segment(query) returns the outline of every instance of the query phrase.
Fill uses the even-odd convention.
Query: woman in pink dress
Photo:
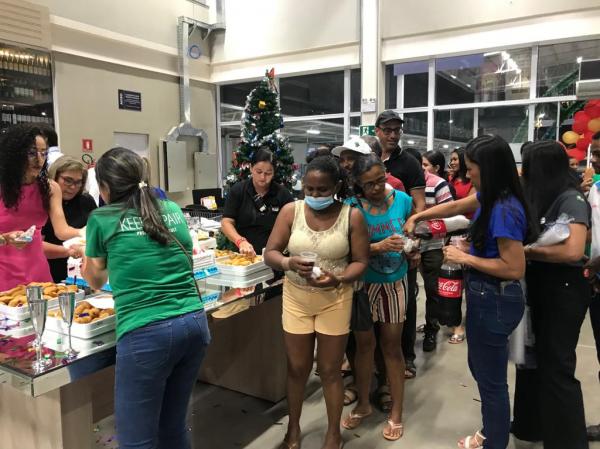
[[[52,280],[47,260],[43,254],[41,230],[49,217],[58,237],[66,240],[80,235],[80,231],[67,225],[62,208],[62,196],[61,189],[55,181],[49,181],[47,177],[47,145],[40,129],[30,124],[19,124],[8,129],[0,138],[0,237],[0,291],[8,290],[20,284],[27,284],[31,282],[51,282]],[[32,241],[26,244],[19,241],[19,237],[34,224],[35,230]]]

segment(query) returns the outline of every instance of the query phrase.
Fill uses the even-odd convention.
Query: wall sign
[[[92,139],[84,139],[86,138],[82,139],[82,151],[88,153],[93,152],[93,143]]]
[[[360,125],[360,126],[359,132],[360,136],[370,135],[368,136],[375,136],[375,126],[373,125]]]
[[[118,89],[118,99],[119,109],[138,111],[142,110],[141,92],[136,92]]]

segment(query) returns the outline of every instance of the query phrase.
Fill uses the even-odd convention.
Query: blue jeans
[[[468,361],[471,372],[477,383],[480,395],[483,425],[482,432],[485,437],[484,449],[505,449],[509,440],[510,416],[510,406],[507,381],[508,347],[508,338],[521,320],[524,310],[524,299],[520,283],[515,281],[502,282],[494,278],[468,274],[466,287],[467,309],[466,329],[468,342]]]
[[[117,437],[120,449],[189,449],[190,445],[187,433],[186,418],[188,402],[210,339],[210,334],[206,317],[204,311],[198,311],[153,323],[125,334],[117,344],[115,391],[115,410]]]

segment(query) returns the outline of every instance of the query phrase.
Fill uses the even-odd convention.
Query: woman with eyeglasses
[[[8,129],[0,138],[0,237],[0,291],[8,290],[20,284],[26,284],[33,281],[42,282],[52,281],[49,266],[43,251],[41,229],[49,218],[52,223],[57,237],[66,240],[80,235],[80,230],[72,227],[67,224],[62,207],[62,193],[58,184],[47,177],[47,144],[40,129],[31,124],[18,124]],[[35,224],[35,231],[31,241],[23,240],[23,233]]]
[[[69,156],[61,156],[51,166],[49,170],[49,178],[57,182],[62,192],[62,205],[67,223],[76,228],[81,228],[86,225],[89,214],[97,207],[95,201],[88,193],[84,192],[84,187],[88,176],[87,169],[81,161]],[[44,238],[43,248],[49,263],[52,277],[55,282],[60,282],[67,278],[67,261],[68,257],[80,258],[83,254],[83,247],[74,246],[67,248],[62,245],[63,241],[56,236],[52,222],[48,221],[42,230]]]

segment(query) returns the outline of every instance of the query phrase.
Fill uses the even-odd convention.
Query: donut
[[[100,309],[93,307],[88,312],[93,318],[98,317],[100,314]]]
[[[21,307],[27,304],[27,300],[23,298],[25,297],[20,296],[11,300],[8,304],[11,307]]]
[[[66,291],[71,292],[78,292],[78,286],[76,285],[69,285],[67,286],[66,287]]]
[[[80,316],[75,318],[75,321],[78,323],[83,324],[87,324],[91,322],[92,321],[92,317],[88,315],[82,317]]]
[[[12,296],[0,296],[0,303],[8,304],[14,297]]]

